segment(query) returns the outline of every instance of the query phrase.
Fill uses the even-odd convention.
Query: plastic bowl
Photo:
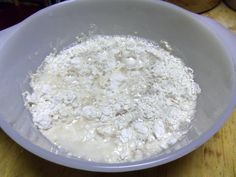
[[[140,0],[101,0],[97,1],[87,0],[78,0],[74,1],[69,1],[52,6],[42,10],[27,19],[17,26],[11,34],[9,33],[8,39],[0,45],[0,124],[2,129],[14,140],[23,147],[33,153],[47,160],[66,166],[78,169],[93,171],[114,172],[129,171],[147,168],[163,164],[174,160],[194,150],[210,138],[213,134],[217,132],[234,108],[236,98],[235,81],[235,53],[232,47],[236,45],[233,40],[233,35],[219,25],[215,23],[170,4],[154,0],[148,0],[144,1]],[[95,24],[97,28],[97,33],[108,35],[118,34],[129,35],[135,35],[156,41],[165,40],[177,49],[176,55],[183,55],[185,63],[195,70],[195,78],[203,91],[198,100],[196,116],[192,124],[192,128],[183,140],[179,141],[172,147],[162,153],[140,161],[125,163],[111,164],[91,162],[81,159],[67,156],[62,152],[56,152],[56,148],[46,139],[39,133],[37,129],[33,126],[29,112],[24,107],[22,93],[24,89],[27,89],[27,77],[30,72],[34,72],[46,56],[55,48],[59,50],[71,44],[80,33],[87,33],[90,28],[91,24]]]

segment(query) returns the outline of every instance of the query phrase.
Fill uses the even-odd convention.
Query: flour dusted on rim
[[[36,73],[32,74],[30,84],[32,88],[32,93],[26,92],[24,94],[27,107],[31,113],[33,121],[36,127],[51,141],[75,156],[94,161],[114,163],[139,160],[161,152],[174,144],[184,136],[189,129],[191,121],[194,117],[197,99],[197,96],[200,92],[200,87],[194,81],[193,70],[185,65],[180,58],[176,57],[171,54],[171,49],[168,43],[162,41],[160,46],[144,39],[130,36],[94,36],[56,54],[51,54],[45,58],[45,60]]]

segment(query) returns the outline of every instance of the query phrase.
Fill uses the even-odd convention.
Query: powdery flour
[[[50,140],[73,155],[89,160],[94,161],[114,163],[128,161],[133,161],[142,159],[158,153],[172,145],[184,136],[189,129],[190,123],[194,116],[196,104],[197,96],[200,92],[200,88],[194,81],[193,70],[185,65],[180,58],[173,56],[167,43],[163,42],[166,47],[160,47],[159,45],[143,39],[130,36],[95,36],[62,51],[58,54],[51,54],[47,56],[41,67],[35,73],[31,75],[31,81],[32,93],[26,92],[24,94],[27,108],[30,110],[35,126]]]

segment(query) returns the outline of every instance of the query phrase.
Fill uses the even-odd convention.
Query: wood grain
[[[120,175],[130,177],[134,176],[141,177],[208,177],[236,177],[236,109],[226,123],[217,134],[206,143],[193,152],[173,162],[154,168],[134,172],[109,174],[111,173],[97,173],[75,170],[51,163],[36,156],[26,151],[10,139],[4,132],[0,130],[0,177],[104,177],[119,177]],[[236,13],[227,8],[224,4],[221,4],[213,10],[204,15],[206,15],[215,19],[236,33]]]
[[[198,1],[194,0],[163,0],[169,2],[170,2],[179,6],[186,9],[191,11],[195,13],[202,13],[214,8],[215,7],[219,4],[220,0],[196,0]]]

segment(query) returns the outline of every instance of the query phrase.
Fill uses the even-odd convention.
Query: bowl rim
[[[10,124],[4,121],[3,117],[0,113],[0,126],[5,133],[18,144],[30,152],[44,159],[52,162],[58,164],[68,167],[76,169],[98,172],[121,172],[139,170],[161,165],[177,159],[191,152],[207,141],[209,139],[219,130],[230,115],[234,108],[234,105],[236,105],[236,83],[234,78],[233,85],[233,94],[231,99],[226,109],[215,124],[208,130],[204,134],[200,136],[194,141],[176,151],[167,154],[138,161],[132,162],[118,163],[110,164],[106,163],[92,162],[84,160],[78,159],[74,159],[59,155],[55,154],[40,147],[32,143],[20,135],[12,128]],[[192,16],[190,12],[183,9],[174,5],[170,4],[166,2],[153,0],[146,0],[145,3],[153,3],[153,5],[161,5],[166,7],[178,13],[182,14],[185,18],[189,18],[204,29],[210,33],[214,31],[206,27]],[[96,2],[92,0],[69,0],[64,2],[50,6],[39,11],[29,17],[20,23],[19,26],[27,25],[32,20],[36,17],[44,14],[53,9],[59,8],[75,2],[78,3],[85,2]],[[234,65],[234,75],[235,71],[236,61],[228,54],[228,58]],[[129,0],[135,3],[141,1],[144,3],[142,0]],[[227,51],[223,44],[221,45],[220,41],[218,40],[223,49]],[[15,32],[21,28],[18,27]],[[103,0],[104,3],[107,0]]]

